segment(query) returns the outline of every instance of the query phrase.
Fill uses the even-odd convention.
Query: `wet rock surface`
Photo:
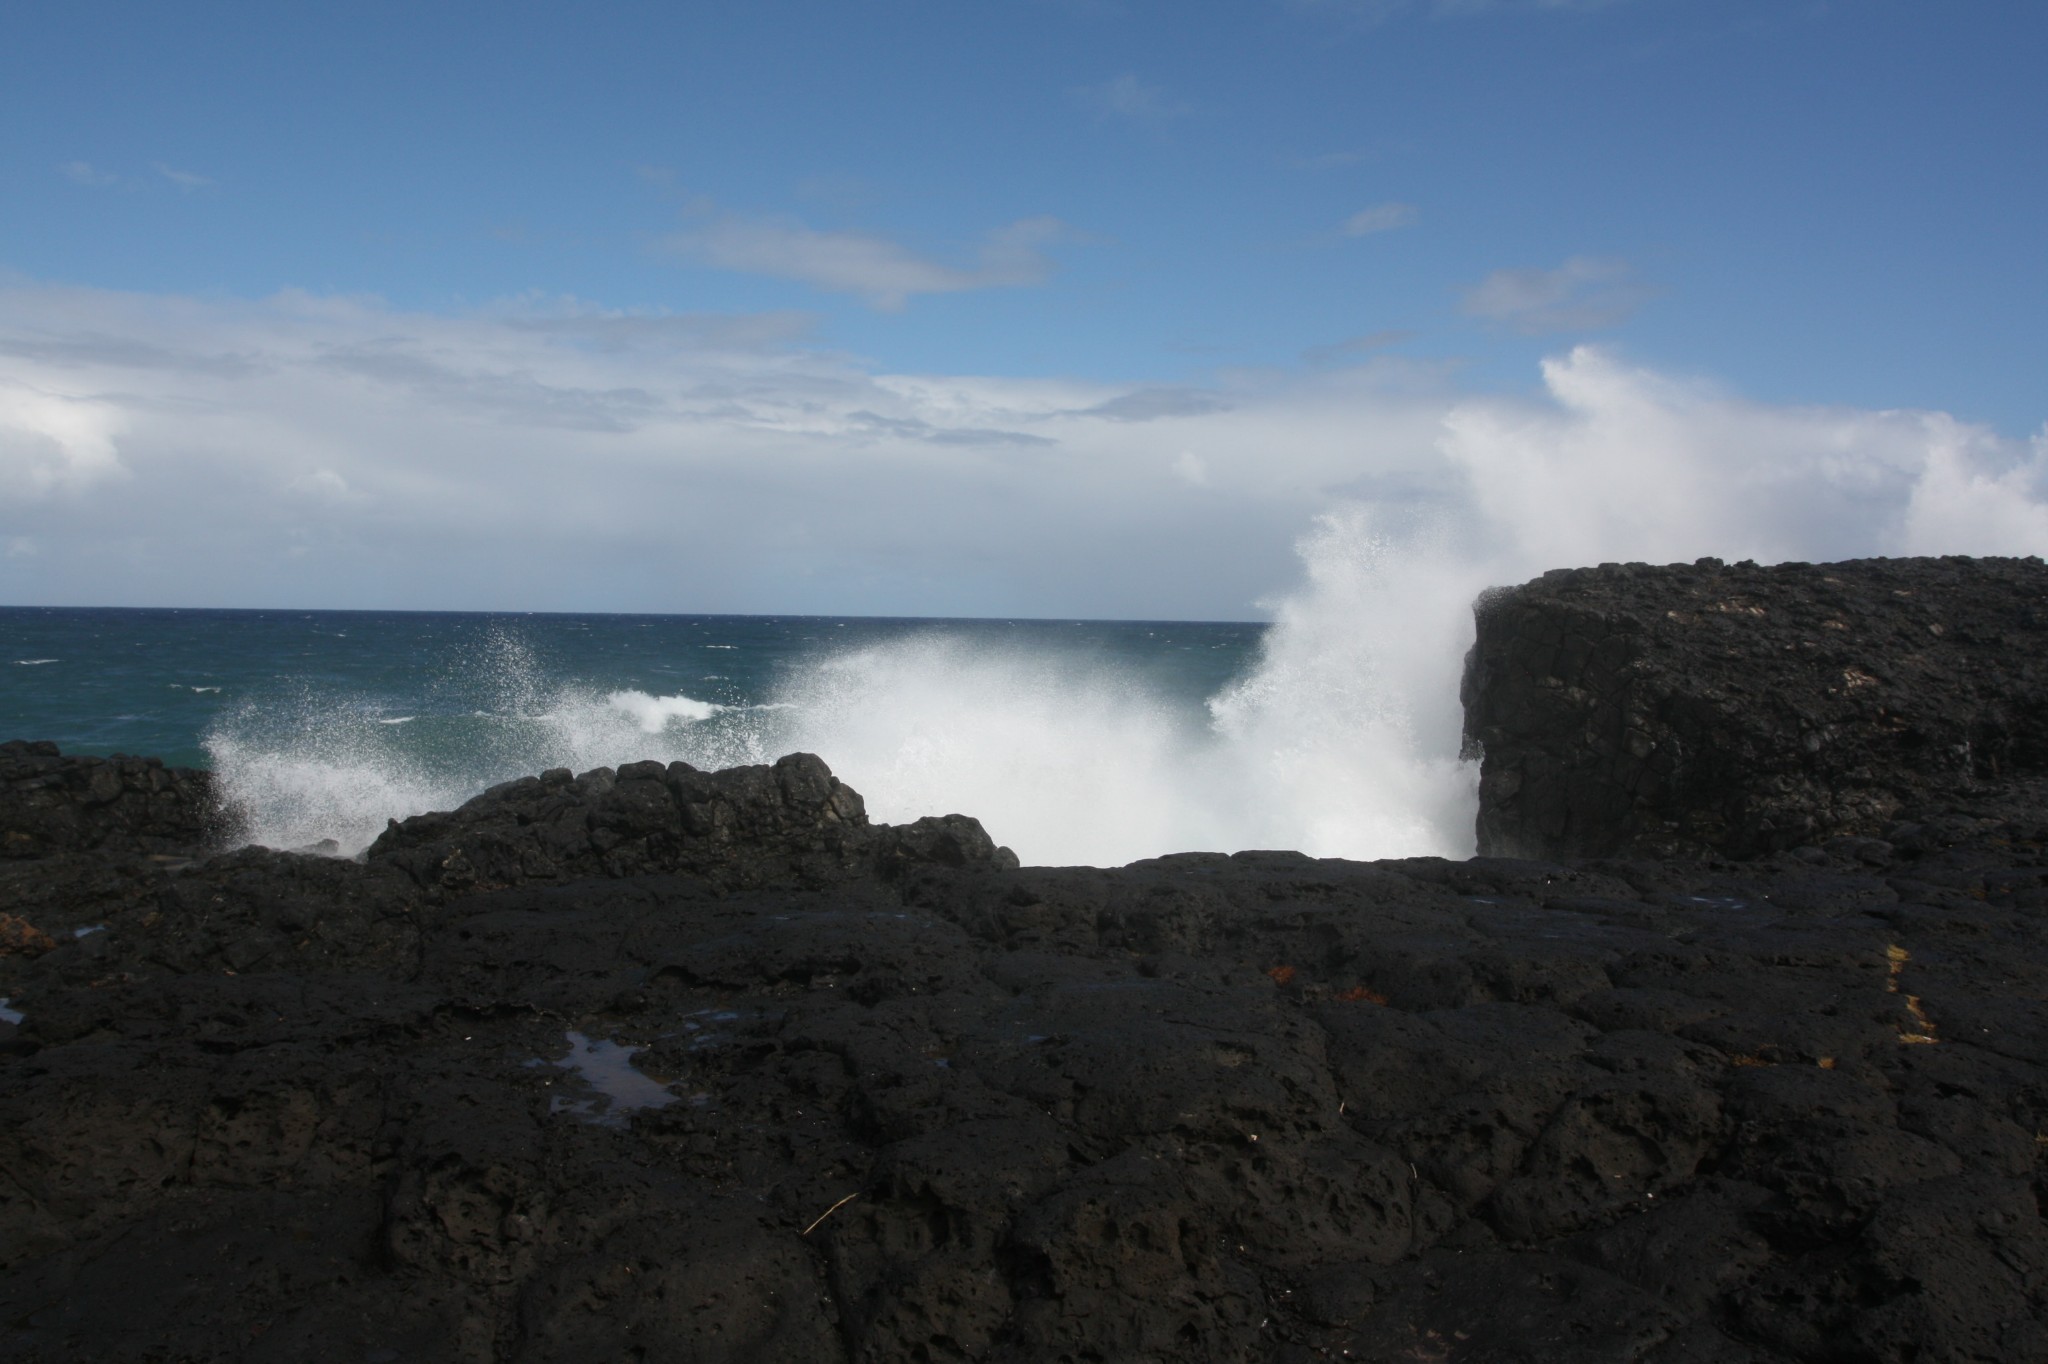
[[[2048,567],[2038,559],[1877,559],[1835,564],[1620,566],[1558,571],[1482,599],[1464,686],[1468,742],[1483,753],[1479,850],[1518,856],[1748,856],[1846,836],[1888,837],[1909,821],[2032,808],[2048,775]]]
[[[646,765],[509,784],[460,811],[399,824],[359,862],[254,849],[207,857],[202,846],[13,858],[42,879],[0,955],[0,1351],[8,1360],[925,1361],[1940,1361],[2048,1359],[2048,812],[2018,788],[1886,838],[1846,837],[1753,858],[1324,862],[1284,852],[1175,855],[1116,870],[1019,868],[969,819],[877,827],[816,758],[712,775]]]

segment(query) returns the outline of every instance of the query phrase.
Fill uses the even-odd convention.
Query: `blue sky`
[[[1858,449],[1902,469],[1900,412],[1950,423],[1970,452],[1961,482],[2031,506],[2041,482],[2048,189],[2048,8],[2025,0],[1247,0],[1234,4],[1035,0],[982,3],[111,5],[84,0],[0,14],[0,598],[14,601],[1245,616],[1291,581],[1293,540],[1336,502],[1453,502],[1469,530],[1475,464],[1447,453],[1483,408],[1509,443],[1544,422],[1619,423],[1648,403],[1694,434],[1772,414],[1807,431],[1801,461]],[[1760,553],[2034,548],[2030,527],[1929,538],[1930,493],[1906,473],[1883,506],[1823,495],[1814,535]],[[697,558],[646,520],[652,498],[700,538]],[[1686,437],[1642,459],[1742,462]],[[537,538],[558,556],[551,579],[511,561]],[[667,587],[621,586],[631,563],[660,564]],[[1644,552],[1715,535],[1671,524]],[[171,505],[195,531],[184,539],[147,519]],[[1569,374],[1610,380],[1575,408]]]

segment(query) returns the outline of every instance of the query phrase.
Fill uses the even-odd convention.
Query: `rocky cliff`
[[[1879,837],[1905,824],[2037,795],[2032,785],[2048,774],[2048,568],[2037,559],[1886,559],[1824,565],[1614,565],[1557,572],[1482,599],[1464,686],[1468,748],[1483,758],[1478,831],[1481,852],[1528,856],[1746,856],[1849,836]]]

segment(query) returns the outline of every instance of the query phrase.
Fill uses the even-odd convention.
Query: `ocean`
[[[1469,852],[1471,777],[1439,733],[1433,754],[1418,751],[1412,718],[1367,660],[1353,657],[1305,623],[1143,622],[0,607],[0,736],[55,740],[67,753],[140,753],[215,770],[238,825],[237,841],[294,849],[332,838],[346,854],[368,846],[389,819],[453,806],[499,781],[559,766],[579,770],[651,758],[712,769],[814,751],[865,798],[872,819],[900,823],[927,814],[970,813],[1029,864],[1113,865],[1174,851],[1279,847],[1352,857]]]

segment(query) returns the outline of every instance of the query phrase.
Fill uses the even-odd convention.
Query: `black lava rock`
[[[684,763],[641,762],[574,775],[564,768],[495,786],[455,811],[394,821],[365,854],[370,865],[395,867],[435,897],[592,876],[620,877],[681,872],[723,890],[775,885],[815,887],[931,861],[957,866],[1016,866],[1015,854],[995,845],[975,819],[954,815],[898,827],[869,825],[860,795],[845,786],[812,754],[793,754],[773,764],[704,773]]]
[[[1823,565],[1614,565],[1558,572],[1482,598],[1464,685],[1468,749],[1483,760],[1478,836],[1482,853],[1538,857],[1754,855],[1849,836],[1880,838],[1902,823],[1937,820],[2003,801],[2035,802],[2030,784],[2048,776],[2048,568],[2039,559],[1882,559]]]
[[[209,772],[165,767],[156,757],[63,757],[54,742],[0,742],[0,859],[42,858],[57,854],[94,852],[112,855],[181,852],[202,846],[225,832]]]

